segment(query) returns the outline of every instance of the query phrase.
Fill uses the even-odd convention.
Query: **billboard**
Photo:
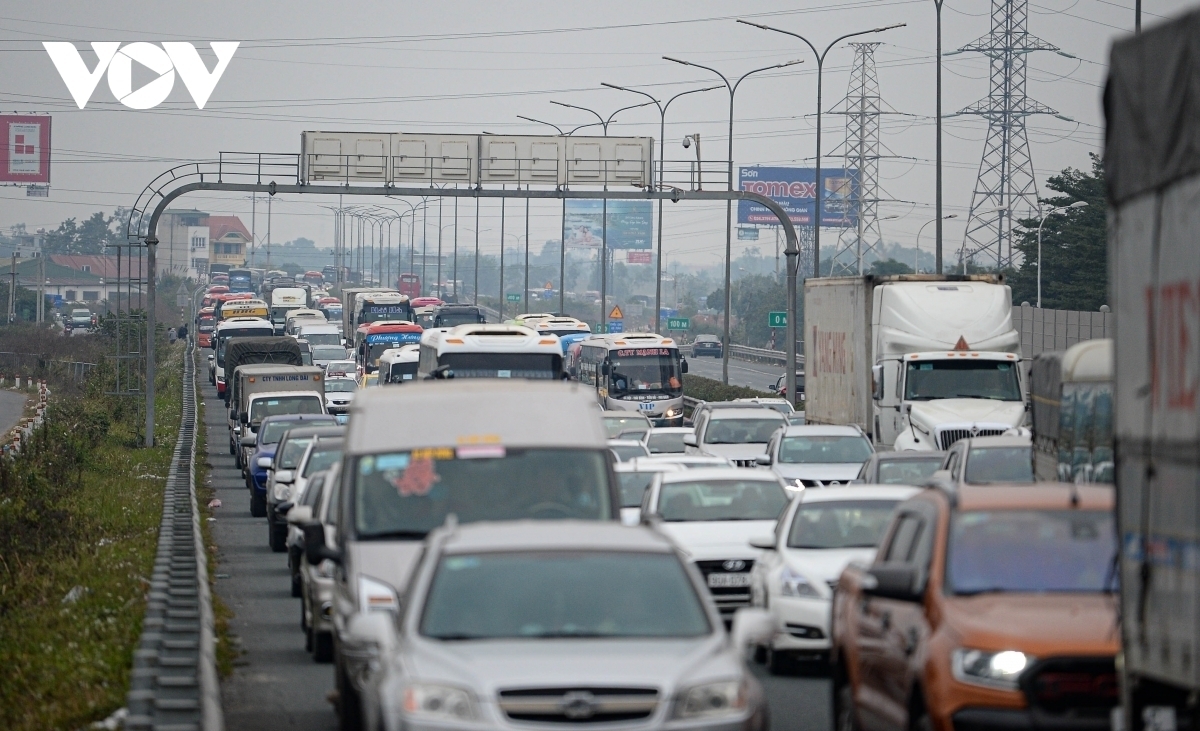
[[[794,224],[812,226],[816,193],[816,168],[766,167],[755,166],[739,168],[739,189],[767,196],[780,204]],[[828,227],[850,227],[856,225],[854,209],[857,192],[853,179],[854,171],[840,168],[822,169],[822,208],[821,225]],[[739,202],[737,223],[741,224],[778,225],[778,220],[772,212],[760,204],[744,200]]]
[[[607,245],[609,249],[651,249],[653,245],[653,205],[651,201],[631,200],[609,200],[607,204]],[[563,238],[567,246],[589,246],[600,247],[605,236],[604,215],[604,200],[568,199],[566,203],[563,221]]]
[[[0,139],[4,146],[0,150],[0,184],[48,184],[50,180],[50,139],[51,117],[30,115],[0,115]]]

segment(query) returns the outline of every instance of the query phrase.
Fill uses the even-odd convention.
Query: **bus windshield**
[[[667,394],[674,397],[682,395],[682,384],[678,351],[668,348],[640,348],[613,351],[610,360],[610,395],[637,394],[650,392]]]
[[[439,313],[433,318],[432,327],[453,327],[464,324],[474,324],[484,322],[484,318],[477,312],[473,310],[454,310]]]
[[[368,303],[364,303],[356,324],[392,320],[399,320],[412,321],[412,308],[408,302],[389,304]]]
[[[446,353],[439,358],[439,365],[448,367],[452,371],[455,378],[518,378],[552,380],[561,379],[562,369],[562,358],[558,355],[542,353]]]
[[[419,364],[415,361],[409,362],[393,363],[390,370],[386,383],[401,383],[415,379]]]

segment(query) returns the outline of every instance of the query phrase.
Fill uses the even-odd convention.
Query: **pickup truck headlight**
[[[359,609],[364,612],[375,611],[398,611],[399,605],[397,593],[390,585],[378,580],[363,575],[359,580]]]
[[[1035,658],[1019,651],[1009,650],[994,652],[964,648],[954,650],[952,657],[952,672],[955,679],[965,683],[1010,690],[1017,690],[1020,674],[1033,663]]]
[[[817,598],[821,596],[809,580],[803,575],[785,566],[780,576],[781,588],[781,594],[787,597],[810,598]]]
[[[682,690],[674,707],[673,716],[677,719],[707,719],[723,716],[740,714],[746,706],[746,697],[742,681],[723,681],[695,686]]]
[[[474,701],[470,693],[466,690],[449,686],[422,684],[415,684],[405,688],[403,696],[403,709],[407,715],[429,719],[460,721],[471,721],[477,718],[477,714]]]

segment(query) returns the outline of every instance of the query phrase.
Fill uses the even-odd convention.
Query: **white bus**
[[[563,378],[563,356],[558,338],[552,334],[541,335],[528,328],[516,325],[466,324],[450,328],[436,328],[424,331],[421,338],[417,378],[516,378],[546,380],[558,380]]]
[[[272,336],[276,333],[273,324],[265,318],[239,317],[223,321],[218,325],[215,333],[213,347],[215,353],[209,356],[212,365],[210,381],[217,386],[218,394],[223,394],[225,389],[224,363],[226,344],[230,338],[239,337],[251,337]]]
[[[408,344],[400,347],[385,350],[378,360],[378,385],[399,384],[416,379],[417,374],[420,348],[419,344]]]
[[[581,342],[578,369],[578,380],[595,387],[598,402],[606,410],[620,410],[637,411],[649,418],[654,426],[683,426],[683,391],[682,374],[687,373],[687,362],[681,357],[676,340],[651,333],[622,333],[591,336]]]

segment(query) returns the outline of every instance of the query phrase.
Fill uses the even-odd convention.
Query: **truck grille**
[[[566,688],[539,688],[502,690],[499,694],[499,707],[509,719],[518,721],[563,724],[604,723],[645,719],[653,714],[658,704],[658,690],[651,688],[570,687]]]
[[[970,429],[948,429],[940,432],[939,436],[940,440],[940,449],[947,450],[957,441],[973,437],[998,436],[1002,435],[1007,429],[980,429],[973,435]]]
[[[1118,702],[1118,684],[1113,657],[1105,658],[1049,658],[1038,663],[1021,683],[1031,709],[1036,713],[1058,718],[1083,719],[1107,718]]]

